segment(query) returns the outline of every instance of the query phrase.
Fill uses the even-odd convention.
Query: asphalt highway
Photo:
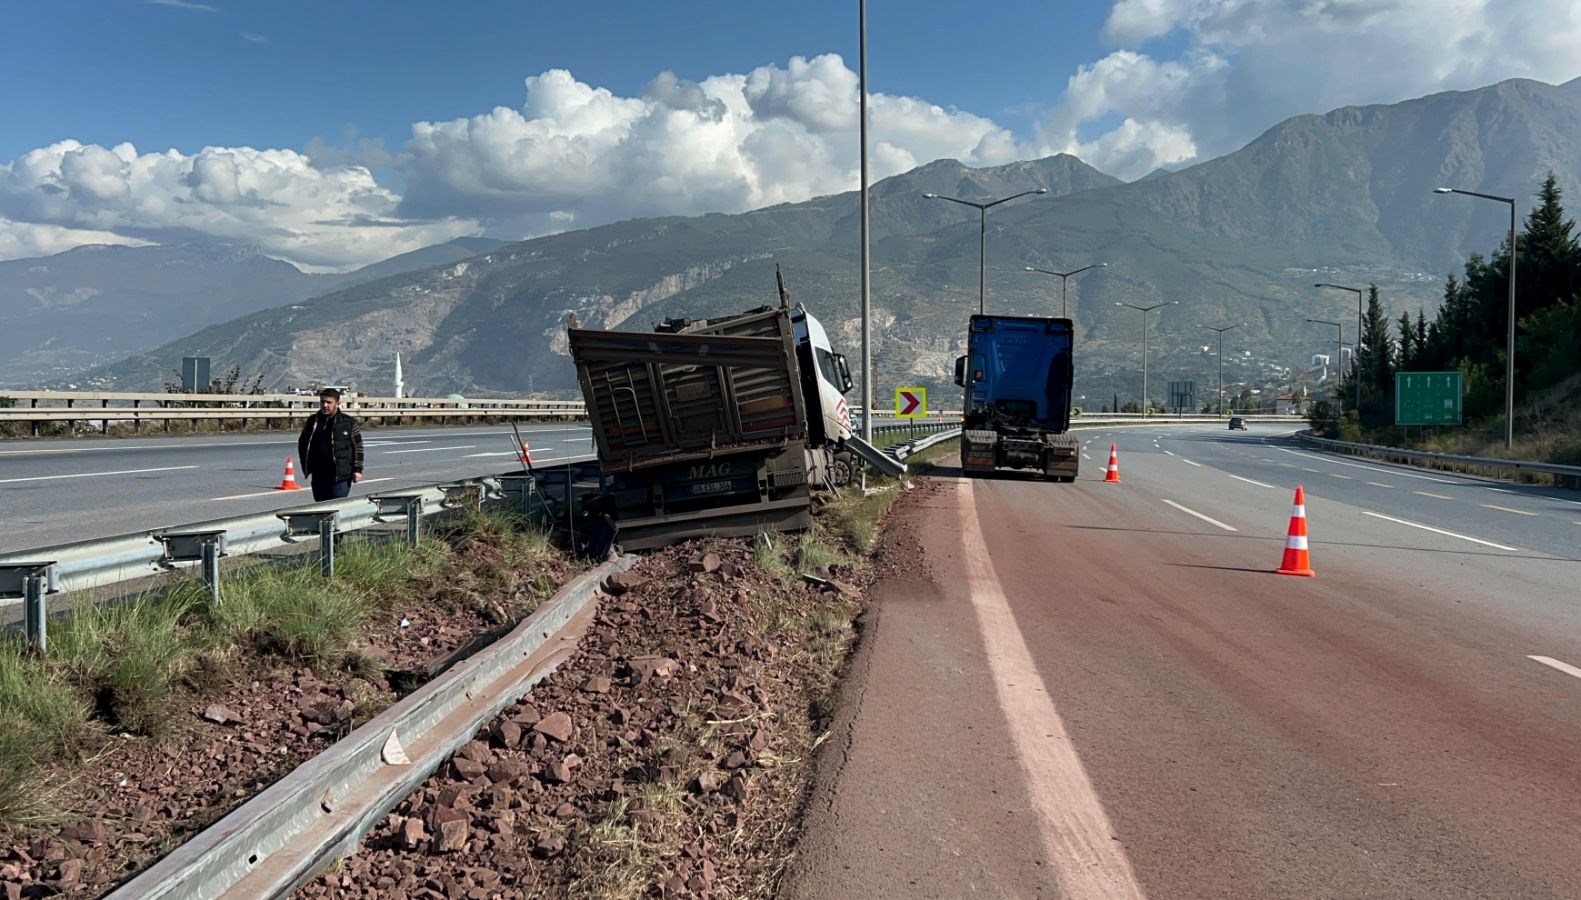
[[[278,491],[287,458],[296,456],[296,433],[292,432],[174,438],[135,438],[112,440],[0,441],[0,553],[290,507],[312,502],[307,482],[298,475],[301,492]],[[353,488],[353,497],[446,480],[512,471],[518,467],[513,433],[508,426],[376,429],[365,430],[365,480]],[[591,453],[589,430],[582,424],[520,426],[538,464]]]
[[[913,565],[879,583],[861,654],[851,667],[804,842],[786,893],[800,897],[1580,897],[1581,836],[1581,504],[1573,493],[1515,487],[1305,452],[1281,429],[1253,427],[1252,432],[1155,428],[1088,433],[1083,476],[1072,486],[1018,478],[966,479],[946,468],[902,504],[891,537]],[[1314,579],[1272,575],[1280,560],[1296,484],[1305,486]],[[1111,440],[1119,445],[1121,484],[1100,482]]]

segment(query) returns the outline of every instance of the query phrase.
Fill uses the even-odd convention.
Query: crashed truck
[[[568,334],[570,352],[585,401],[602,472],[602,488],[594,503],[613,517],[621,548],[640,550],[704,536],[738,536],[810,528],[814,491],[847,484],[858,474],[862,458],[893,466],[893,462],[854,434],[846,396],[853,384],[844,356],[836,352],[820,322],[801,305],[791,306],[781,279],[779,304],[712,319],[669,319],[650,332],[581,329],[572,317]]]

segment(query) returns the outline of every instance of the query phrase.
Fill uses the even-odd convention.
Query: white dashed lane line
[[[1528,658],[1543,665],[1581,679],[1581,669],[1555,659],[1549,657],[1536,655],[1529,655]]]
[[[1534,517],[1538,516],[1537,513],[1515,509],[1507,507],[1491,504],[1480,504],[1485,508],[1520,515]]]
[[[54,480],[142,474],[196,469],[197,465],[164,467],[85,473],[80,473],[0,479],[0,484],[32,482]]]
[[[1191,509],[1167,498],[1161,498],[1164,503],[1179,510],[1227,531],[1233,532],[1237,532],[1238,529]]]
[[[1262,482],[1229,473],[1225,473],[1228,477],[1260,487],[1274,489],[1276,486]]]
[[[1423,524],[1401,519],[1370,511],[1362,510],[1362,514],[1372,517],[1450,537],[1502,550],[1513,552],[1522,552],[1517,548],[1499,544],[1489,541]]]

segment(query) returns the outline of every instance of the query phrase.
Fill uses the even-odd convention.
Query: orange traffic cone
[[[1120,479],[1118,469],[1117,445],[1112,443],[1111,446],[1111,451],[1104,480],[1105,483],[1120,483]]]
[[[1315,576],[1315,572],[1311,569],[1308,545],[1307,528],[1303,488],[1298,485],[1295,491],[1294,507],[1288,529],[1287,543],[1284,552],[1281,566],[1276,570],[1276,574],[1311,577]]]
[[[281,484],[277,486],[276,490],[290,490],[292,491],[301,489],[297,483],[294,476],[294,467],[292,458],[288,457],[286,464],[283,480]]]
[[[518,461],[531,464],[532,460],[530,446],[528,440],[522,439],[520,453]]]

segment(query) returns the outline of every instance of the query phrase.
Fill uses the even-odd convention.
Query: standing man
[[[340,410],[341,393],[333,388],[324,388],[319,394],[321,404],[319,413],[310,417],[299,436],[298,453],[304,475],[310,477],[315,502],[347,497],[353,483],[362,481],[363,475],[364,453],[360,426],[355,419]]]

